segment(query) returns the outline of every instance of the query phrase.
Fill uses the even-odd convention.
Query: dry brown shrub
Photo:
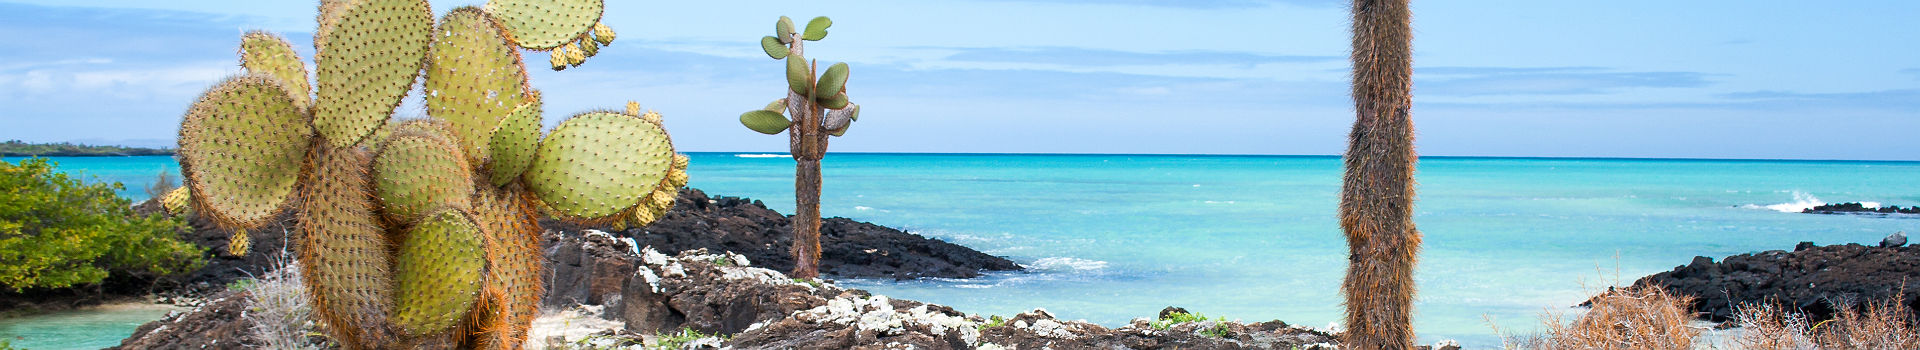
[[[1550,313],[1541,317],[1547,332],[1538,336],[1507,339],[1509,348],[1539,349],[1689,349],[1702,330],[1688,325],[1693,318],[1687,307],[1692,301],[1691,297],[1673,294],[1660,287],[1635,287],[1611,291],[1595,298],[1589,311],[1571,322],[1566,322],[1564,314]]]
[[[1804,315],[1787,311],[1773,304],[1763,304],[1742,308],[1736,316],[1743,333],[1735,341],[1743,349],[1920,349],[1920,320],[1916,320],[1910,307],[1899,301],[1904,300],[1902,293],[1885,300],[1868,301],[1863,308],[1839,306],[1833,319],[1810,324]]]

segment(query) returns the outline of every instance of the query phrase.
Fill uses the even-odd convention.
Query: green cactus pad
[[[211,218],[224,227],[238,229],[258,227],[280,211],[302,175],[313,132],[308,126],[308,115],[299,109],[277,80],[265,76],[251,75],[227,79],[206,92],[190,107],[181,125],[179,137],[179,154],[186,185],[192,190],[191,198],[198,212]]]
[[[828,34],[827,28],[832,25],[832,21],[828,17],[820,16],[810,20],[805,29],[802,39],[810,41],[818,41],[824,39]]]
[[[403,333],[417,337],[430,335],[449,329],[469,312],[474,305],[485,269],[485,256],[482,250],[482,232],[462,210],[442,208],[407,230],[404,240],[399,242],[394,274],[395,288],[394,311],[390,319]]]
[[[590,30],[600,21],[604,7],[604,0],[490,0],[486,5],[487,11],[499,21],[513,42],[524,48],[535,50],[550,50],[573,41]]]
[[[787,108],[788,100],[784,98],[780,98],[782,99],[777,99],[769,103],[763,110],[779,113],[783,113]]]
[[[817,99],[821,99],[843,93],[850,74],[848,65],[843,62],[833,64],[822,73],[811,96]],[[842,108],[840,107],[827,107],[830,108]]]
[[[374,162],[376,193],[385,207],[383,211],[391,223],[412,223],[439,208],[446,207],[465,210],[468,206],[474,187],[470,177],[472,173],[457,147],[448,136],[432,127],[401,128],[383,145]],[[424,120],[407,124],[428,123]]]
[[[297,107],[304,109],[311,105],[312,101],[310,94],[312,90],[304,63],[286,40],[276,35],[262,31],[252,31],[242,35],[240,54],[241,65],[251,74],[269,76],[279,80],[289,96],[294,100]]]
[[[441,19],[428,60],[424,90],[427,113],[434,117],[449,121],[469,164],[475,166],[483,164],[491,153],[488,144],[496,127],[517,107],[525,102],[526,74],[518,51],[508,44],[489,16],[477,7],[461,7],[453,10]]]
[[[670,138],[660,125],[617,112],[589,112],[571,118],[557,126],[541,143],[532,164],[522,178],[532,192],[546,205],[565,218],[578,221],[608,218],[638,204],[641,198],[652,190],[651,186],[635,185],[658,183],[667,173],[674,153]]]
[[[799,56],[789,56],[786,58],[787,64],[787,68],[786,72],[790,90],[805,97],[812,89],[812,73],[809,65],[803,57]]]
[[[526,103],[515,109],[493,134],[493,138],[490,144],[492,156],[489,179],[494,186],[504,186],[521,176],[531,163],[540,139],[541,104],[537,99]]]
[[[791,125],[791,121],[779,113],[765,110],[756,110],[743,113],[740,117],[740,122],[745,126],[757,132],[770,135],[779,133],[788,129]]]
[[[326,323],[332,339],[351,349],[363,349],[390,346],[396,339],[388,325],[387,318],[391,300],[390,247],[370,194],[373,190],[369,175],[371,159],[368,154],[357,149],[336,149],[317,141],[314,170],[304,187],[298,220],[302,231],[298,245],[303,279],[311,297],[315,316]]]
[[[844,109],[850,102],[848,97],[844,92],[840,92],[819,100],[820,106],[829,109]]]
[[[766,36],[762,38],[761,43],[764,51],[770,58],[777,59],[782,59],[787,57],[790,51],[787,47],[776,38],[772,36]]]
[[[779,20],[776,23],[776,30],[774,35],[780,43],[790,43],[795,32],[792,20],[786,16],[781,16]]]
[[[316,74],[318,91],[314,113],[313,127],[336,147],[346,147],[357,143],[384,123],[410,89],[420,71],[427,52],[433,21],[432,13],[426,0],[364,0],[345,5],[335,19],[336,25],[316,38]]]

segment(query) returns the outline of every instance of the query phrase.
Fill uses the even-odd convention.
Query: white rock
[[[640,275],[649,285],[654,293],[662,293],[663,291],[659,283],[661,278],[655,274],[651,269],[645,266],[641,266],[637,268],[636,275]]]
[[[664,266],[668,264],[669,257],[655,250],[651,246],[647,246],[640,254],[642,257],[643,262],[649,265],[660,266]]]

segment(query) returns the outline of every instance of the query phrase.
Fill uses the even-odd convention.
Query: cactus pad
[[[227,79],[205,93],[190,108],[182,123],[179,138],[179,153],[187,186],[192,192],[192,201],[201,214],[208,215],[224,227],[241,229],[257,227],[278,212],[292,193],[302,173],[313,132],[307,125],[308,118],[288,96],[277,80],[263,76],[245,76]]]
[[[600,21],[604,7],[604,0],[490,0],[486,5],[486,10],[497,18],[512,40],[521,47],[534,50],[550,50],[573,41],[579,36],[591,30]]]
[[[828,34],[827,29],[832,25],[832,21],[828,17],[820,16],[810,20],[806,27],[802,37],[803,40],[814,41],[823,40]]]
[[[842,62],[833,64],[822,73],[811,96],[817,99],[823,100],[844,92],[845,85],[849,77],[849,68],[846,63]],[[828,106],[832,108],[836,109],[841,107]]]
[[[401,127],[381,148],[374,165],[377,194],[383,204],[386,217],[391,223],[411,223],[442,207],[467,210],[474,187],[470,177],[472,173],[457,147],[447,136],[431,127],[419,127],[412,129]]]
[[[786,73],[790,89],[794,92],[804,96],[808,95],[812,91],[813,77],[811,69],[805,59],[800,56],[788,56]]]
[[[765,134],[777,134],[788,129],[792,122],[778,112],[763,110],[755,110],[744,113],[740,117],[740,122],[745,126],[757,132]]]
[[[276,35],[262,31],[251,31],[242,36],[240,51],[241,64],[250,74],[268,76],[278,79],[297,107],[304,109],[311,106],[311,87],[304,63],[286,40]]]
[[[787,57],[790,51],[780,40],[773,36],[764,36],[761,41],[763,50],[771,59],[783,59]]]
[[[837,93],[818,100],[819,106],[829,109],[841,109],[846,108],[850,102],[849,97],[843,92],[841,93]]]
[[[418,76],[427,51],[433,24],[432,13],[426,0],[363,0],[344,5],[332,19],[336,24],[316,38],[316,74],[318,90],[313,122],[314,128],[337,148],[355,144],[381,126],[399,104]]]
[[[523,176],[530,189],[544,203],[565,218],[576,220],[591,220],[610,217],[636,205],[652,190],[651,186],[635,184],[655,184],[667,175],[674,152],[669,137],[661,126],[632,116],[610,112],[591,112],[576,116],[560,124],[542,142],[529,169]]]
[[[485,261],[480,230],[464,212],[452,208],[441,208],[406,231],[404,240],[400,242],[393,279],[396,283],[394,312],[389,319],[406,334],[417,337],[441,332],[450,328],[470,311],[477,296],[485,266]]]
[[[319,140],[313,174],[308,179],[298,213],[302,232],[299,245],[302,273],[316,316],[330,326],[328,330],[333,340],[343,343],[345,348],[378,348],[396,340],[386,322],[391,293],[389,245],[369,194],[373,190],[368,178],[370,155],[356,149],[336,149]]]
[[[484,163],[491,153],[488,145],[496,128],[514,109],[524,103],[527,79],[518,51],[504,41],[493,20],[479,8],[462,6],[443,16],[438,26],[425,72],[424,92],[428,115],[449,121],[468,163],[476,167]]]
[[[541,123],[541,107],[538,99],[523,104],[508,115],[507,119],[500,124],[494,132],[490,143],[491,161],[489,179],[494,186],[504,186],[521,176],[531,163],[539,143]]]
[[[794,29],[794,25],[791,19],[786,16],[781,16],[779,20],[776,23],[776,30],[774,36],[778,38],[777,40],[782,43],[790,43],[795,33]]]

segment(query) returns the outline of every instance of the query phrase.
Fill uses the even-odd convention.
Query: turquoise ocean
[[[979,315],[1010,315],[1040,307],[1058,316],[1116,326],[1174,305],[1202,314],[1252,322],[1275,319],[1306,326],[1327,327],[1341,318],[1339,283],[1344,274],[1346,247],[1335,216],[1341,182],[1341,159],[1331,156],[933,154],[835,154],[824,159],[823,213],[895,227],[1007,257],[1031,269],[964,280],[853,280],[840,283],[890,296],[944,304]],[[1419,162],[1416,223],[1426,237],[1416,276],[1418,283],[1416,329],[1422,342],[1456,338],[1472,347],[1498,346],[1488,319],[1507,331],[1534,331],[1543,312],[1566,312],[1597,290],[1685,264],[1695,255],[1716,257],[1792,247],[1803,240],[1821,244],[1870,243],[1898,230],[1920,234],[1920,218],[1797,214],[1798,209],[1824,202],[1868,202],[1886,205],[1920,205],[1920,162],[1609,159],[1469,158],[1427,157]],[[784,213],[792,213],[793,160],[783,154],[692,153],[691,185],[714,195],[753,197]],[[62,170],[84,172],[86,177],[126,183],[125,196],[144,200],[143,186],[158,172],[179,169],[170,157],[56,158]],[[0,335],[19,332],[0,321]]]

